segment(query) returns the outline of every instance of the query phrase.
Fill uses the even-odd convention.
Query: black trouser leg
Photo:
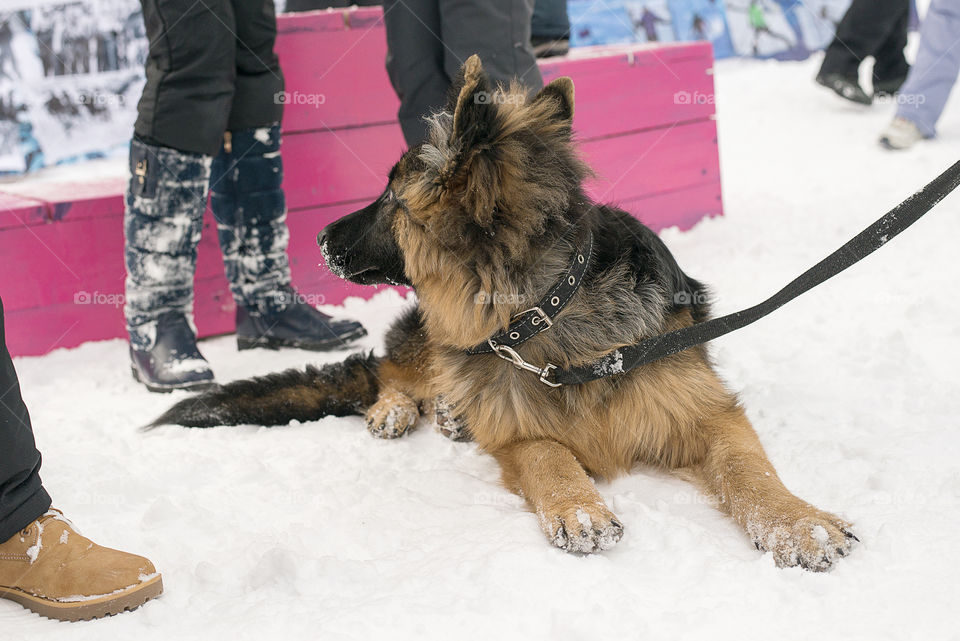
[[[542,85],[542,78],[530,45],[530,23],[534,0],[389,0],[385,0],[384,9],[388,45],[387,70],[401,103],[399,118],[408,146],[413,146],[426,139],[427,129],[422,117],[445,106],[448,88],[463,62],[471,55],[478,54],[493,82],[507,84],[515,77],[532,89],[539,89]]]
[[[910,67],[904,55],[904,49],[907,44],[909,17],[909,4],[905,3],[899,19],[893,24],[886,38],[873,54],[875,61],[873,72],[873,83],[879,83],[902,80],[906,77]]]
[[[902,16],[909,11],[909,0],[854,0],[838,26],[836,36],[826,50],[820,74],[837,73],[849,77],[855,77],[860,64],[865,57],[877,54],[891,37],[893,29],[899,26]],[[904,40],[906,35],[904,23]],[[884,54],[890,56],[886,50]]]
[[[534,10],[531,21],[531,33],[533,37],[550,38],[569,38],[570,24],[566,0],[535,0]]]
[[[386,64],[387,71],[394,89],[401,101],[398,116],[407,145],[411,147],[427,139],[427,128],[423,117],[444,107],[446,94],[451,81],[444,71],[444,56],[438,0],[385,0],[383,5],[388,49]]]
[[[0,300],[0,542],[4,542],[44,513],[50,507],[51,499],[42,486],[39,474],[41,456],[35,445],[29,414],[22,400],[18,381],[11,357],[6,347],[2,300]]]
[[[531,22],[534,0],[440,0],[441,28],[446,46],[444,50],[444,67],[449,78],[455,78],[463,62],[472,54],[479,54],[485,70],[494,82],[506,85],[514,78],[535,91],[543,86],[542,77],[530,44]]]
[[[274,51],[274,47],[277,31],[274,0],[232,0],[236,27],[236,63],[235,92],[227,126],[228,130],[235,131],[281,123],[284,103],[279,95],[284,89],[284,82],[278,59]]]
[[[212,156],[218,152],[233,102],[237,70],[234,10],[230,0],[141,0],[146,30],[150,45],[146,69],[146,81],[138,107],[135,134],[144,142],[181,151]]]

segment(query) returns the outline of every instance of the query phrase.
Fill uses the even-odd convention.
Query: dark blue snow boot
[[[157,336],[150,349],[142,350],[130,346],[131,367],[134,378],[153,392],[169,392],[176,389],[200,390],[212,386],[214,377],[209,365],[197,348],[194,330],[183,315],[176,312],[165,312],[156,322]]]
[[[132,367],[135,378],[153,391],[169,391],[173,389],[193,389],[211,383],[213,376],[209,366],[197,350],[195,333],[192,327],[193,282],[210,170],[210,157],[150,144],[134,139],[130,151],[130,180],[126,196],[124,221],[126,277],[126,295],[124,311],[129,335]]]
[[[287,291],[289,300],[278,305],[270,304],[252,308],[238,305],[236,315],[238,346],[241,350],[259,347],[272,348],[289,347],[317,351],[334,350],[344,348],[352,341],[366,335],[366,331],[360,323],[352,320],[334,320],[329,316],[320,312],[304,300],[290,287]]]
[[[283,173],[280,152],[280,126],[275,125],[226,133],[221,151],[213,160],[210,179],[211,205],[217,224],[226,273],[237,307],[237,333],[239,349],[293,347],[315,350],[338,349],[348,341],[367,334],[362,325],[353,321],[334,321],[305,302],[292,288],[287,250],[289,240],[284,192],[281,187]]]

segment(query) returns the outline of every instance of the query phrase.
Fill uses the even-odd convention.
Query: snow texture
[[[594,370],[597,375],[602,376],[607,376],[623,373],[623,356],[621,350],[617,349],[602,358],[601,360],[594,364]]]
[[[547,542],[538,524],[498,482],[498,466],[471,443],[455,443],[422,426],[396,441],[371,438],[361,417],[335,418],[289,427],[190,430],[164,426],[145,434],[136,430],[185,394],[152,395],[131,380],[123,340],[93,344],[15,362],[43,456],[43,479],[56,504],[96,542],[147,555],[163,574],[166,594],[134,613],[68,626],[40,618],[9,602],[0,602],[0,629],[5,640],[232,639],[627,639],[956,640],[960,515],[960,374],[956,244],[960,236],[960,194],[951,195],[913,228],[858,265],[749,328],[715,341],[711,354],[744,405],[782,479],[800,497],[852,521],[861,543],[828,574],[777,568],[735,524],[683,481],[641,466],[630,476],[598,484],[598,490],[624,527],[623,539],[610,551],[584,557],[567,554]],[[662,235],[688,273],[713,287],[718,315],[745,307],[767,297],[956,161],[960,142],[960,104],[948,105],[938,139],[899,154],[882,150],[875,140],[894,114],[892,104],[866,110],[848,106],[812,82],[819,60],[796,64],[723,61],[716,70],[726,216]],[[237,351],[233,336],[200,343],[220,381],[344,358],[344,353]],[[396,294],[383,292],[367,304],[351,298],[339,314],[363,318],[371,333],[357,348],[378,348],[388,321],[405,305]]]

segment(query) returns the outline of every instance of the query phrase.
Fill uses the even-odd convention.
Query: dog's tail
[[[158,418],[143,429],[148,429],[162,425],[180,425],[190,427],[205,427],[249,424],[266,426],[285,425],[292,420],[311,421],[330,415],[345,416],[360,413],[375,402],[378,391],[376,371],[380,359],[371,353],[357,353],[340,362],[329,364],[319,368],[309,366],[304,370],[293,369],[261,377],[235,381],[206,391],[177,403]]]

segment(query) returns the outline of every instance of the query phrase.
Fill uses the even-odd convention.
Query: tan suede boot
[[[0,598],[10,599],[43,616],[68,621],[87,620],[134,609],[162,593],[162,579],[150,561],[142,557],[99,546],[77,533],[59,510],[52,509],[0,546]]]

